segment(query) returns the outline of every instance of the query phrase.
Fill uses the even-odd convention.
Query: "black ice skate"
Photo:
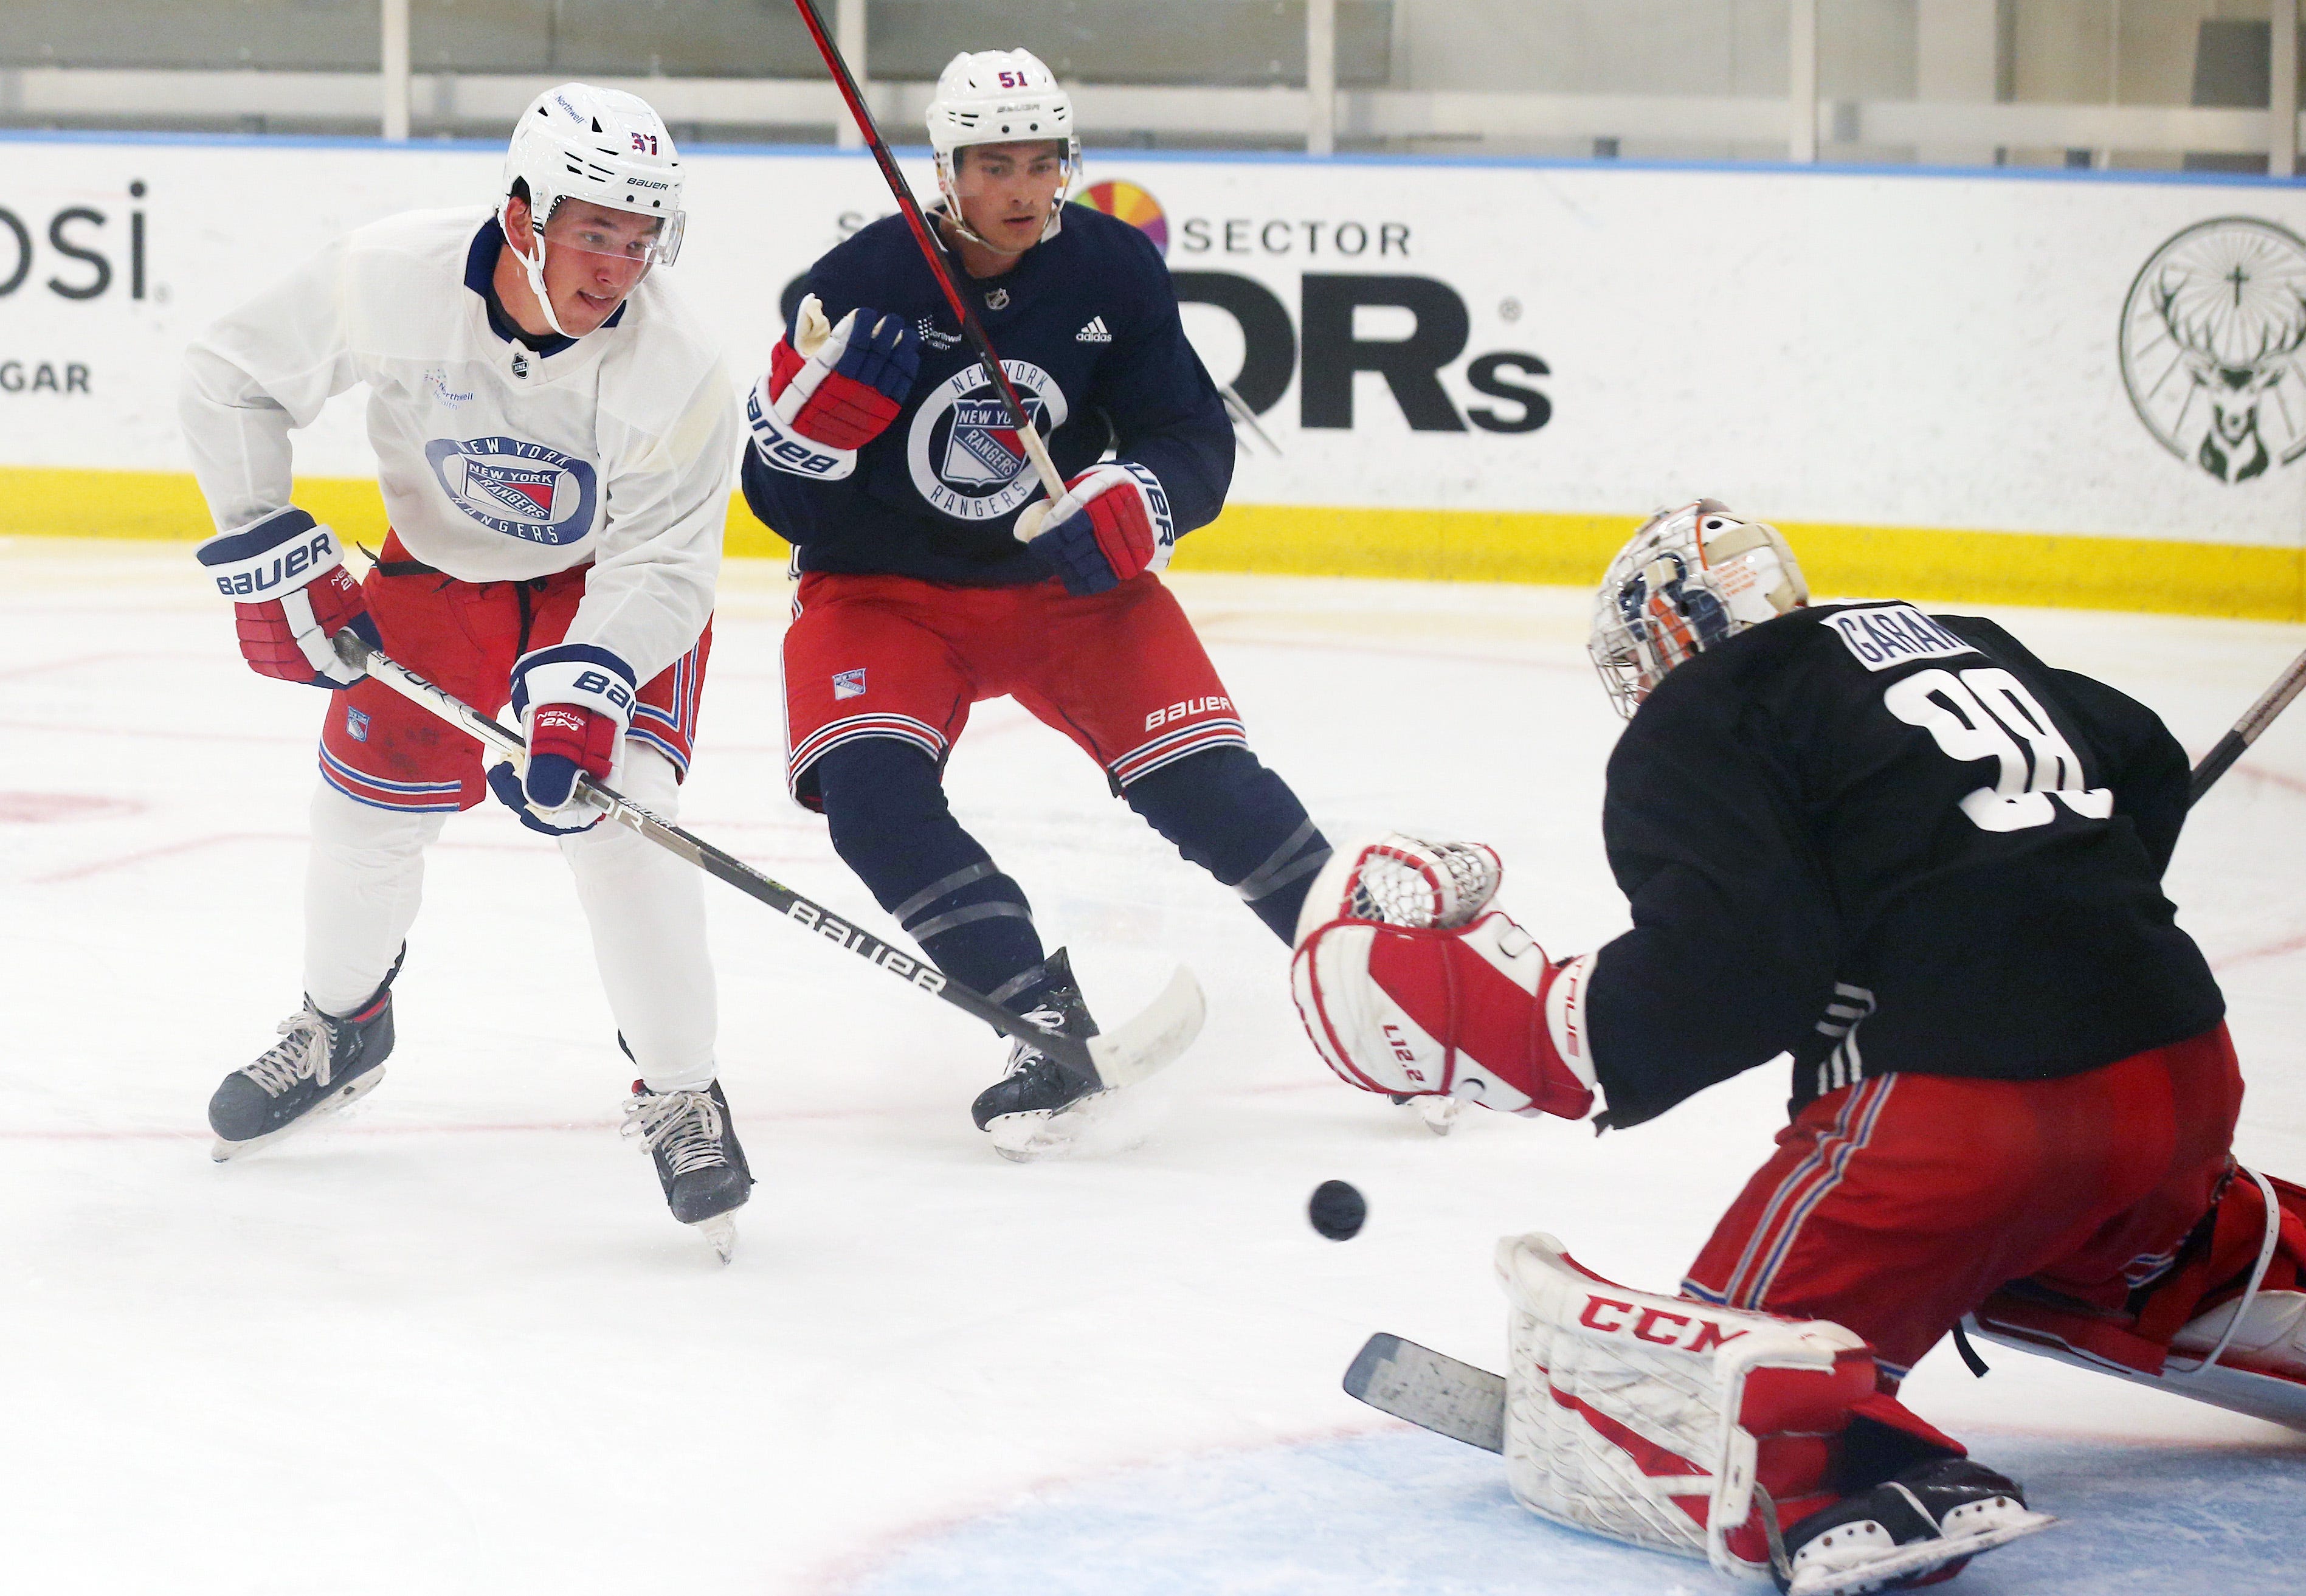
[[[1012,1040],[1004,1077],[977,1097],[970,1110],[976,1125],[991,1136],[997,1151],[1014,1161],[1028,1161],[1068,1146],[1083,1125],[1091,1101],[1102,1094],[1095,1080],[1053,1058],[1021,1037]],[[1071,972],[1067,951],[1061,949],[992,994],[1032,1027],[1084,1039],[1099,1034]]]
[[[652,1155],[671,1214],[679,1222],[697,1228],[725,1264],[733,1256],[736,1236],[733,1212],[747,1201],[753,1180],[718,1081],[703,1089],[656,1093],[636,1080],[628,1104],[622,1134],[636,1139]]]
[[[226,1077],[211,1098],[207,1115],[217,1138],[210,1155],[218,1163],[240,1156],[354,1103],[380,1083],[395,1039],[389,988],[402,964],[398,957],[375,994],[351,1015],[331,1016],[320,1011],[307,996],[303,1008],[278,1025],[281,1040],[249,1065]]]
[[[1952,1578],[1975,1555],[2049,1526],[2055,1519],[2027,1508],[2022,1489],[2006,1477],[1967,1458],[1939,1458],[1907,1471],[1892,1480],[1800,1520],[1784,1532],[1781,1556],[1772,1555],[1776,1584],[1789,1596],[1824,1596],[1915,1588]]]

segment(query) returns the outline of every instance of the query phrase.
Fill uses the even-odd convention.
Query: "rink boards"
[[[1586,583],[1647,507],[1710,492],[1792,531],[1821,590],[2306,619],[2306,189],[2254,179],[1156,155],[1092,150],[1083,194],[1162,242],[1196,346],[1254,412],[1272,445],[1244,443],[1226,517],[1183,544],[1179,564],[1213,569]],[[0,531],[187,537],[206,526],[173,416],[176,363],[185,343],[210,320],[346,227],[406,208],[491,200],[501,155],[474,145],[16,134],[0,193]],[[694,152],[680,287],[725,330],[732,384],[764,366],[787,286],[823,251],[891,208],[869,160],[826,152],[709,148]],[[357,538],[381,535],[358,402],[345,402],[298,440],[306,503]],[[733,552],[782,550],[740,508],[730,526]],[[915,151],[907,171],[928,192],[927,160]]]

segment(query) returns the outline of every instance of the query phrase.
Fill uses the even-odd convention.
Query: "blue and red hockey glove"
[[[329,643],[334,635],[349,627],[372,647],[381,647],[380,635],[357,584],[343,568],[341,548],[334,533],[303,510],[285,508],[248,527],[207,539],[197,547],[197,557],[221,595],[235,602],[237,637],[245,661],[260,675],[332,689],[351,685],[366,673],[338,660]]]
[[[920,339],[901,317],[865,309],[852,310],[838,324],[827,325],[816,294],[801,302],[791,337],[775,346],[770,370],[756,386],[747,405],[747,422],[764,462],[772,467],[816,480],[840,480],[853,473],[858,451],[883,431],[898,415],[918,372]]]
[[[602,781],[609,776],[634,707],[636,683],[632,669],[611,651],[593,645],[564,644],[524,654],[515,665],[511,679],[511,705],[522,722],[529,749],[525,775],[508,761],[491,768],[488,777],[492,792],[533,829],[556,837],[586,830],[602,817],[598,810],[573,800],[579,773]]]
[[[1132,462],[1115,461],[1097,465],[1070,479],[1065,494],[1053,505],[1036,501],[1020,514],[1016,531],[1075,597],[1104,593],[1142,573],[1166,568],[1174,547],[1175,529],[1166,491],[1150,469]]]

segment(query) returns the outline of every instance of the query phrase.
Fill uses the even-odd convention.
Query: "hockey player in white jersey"
[[[372,1088],[393,1044],[391,986],[417,909],[424,852],[446,820],[495,790],[532,827],[555,834],[575,876],[620,1042],[638,1068],[625,1128],[651,1151],[674,1216],[705,1228],[724,1258],[751,1181],[714,1072],[715,1001],[696,873],[573,798],[579,772],[670,817],[691,753],[739,421],[714,342],[654,271],[676,259],[683,228],[681,164],[661,118],[636,96],[569,83],[539,96],[514,129],[496,207],[406,213],[358,229],[211,328],[188,352],[180,415],[218,534],[200,546],[201,563],[235,610],[243,654],[259,673],[330,690],[312,810],[302,1007],[279,1026],[280,1041],[219,1086],[209,1108],[220,1160],[280,1136]],[[356,384],[368,387],[367,422],[392,531],[364,582],[346,572],[340,539],[291,503],[291,433]],[[483,770],[478,746],[337,660],[329,638],[347,627],[488,713],[510,703],[529,743],[525,765]]]

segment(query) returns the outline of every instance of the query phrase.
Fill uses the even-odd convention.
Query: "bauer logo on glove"
[[[343,568],[342,550],[333,532],[302,510],[283,509],[243,529],[210,537],[195,552],[221,595],[235,601],[237,636],[246,662],[261,676],[330,688],[351,685],[364,673],[337,658],[330,641],[337,633],[350,629],[373,648],[381,639],[358,585]]]
[[[613,653],[595,645],[565,644],[525,654],[516,664],[511,678],[511,703],[526,732],[527,755],[523,769],[508,761],[489,771],[490,788],[532,829],[559,836],[586,829],[599,821],[601,813],[584,801],[578,791],[578,777],[604,781],[611,772],[635,702],[635,677],[632,668]]]

